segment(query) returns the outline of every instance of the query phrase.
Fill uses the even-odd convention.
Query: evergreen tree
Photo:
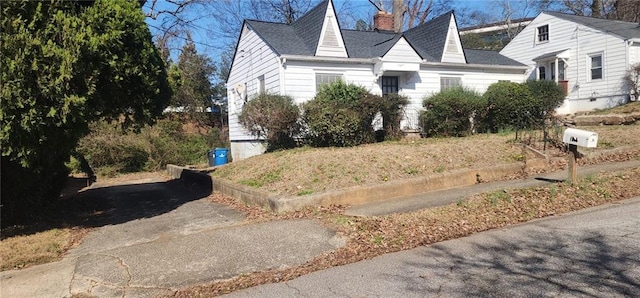
[[[2,225],[32,218],[50,202],[57,198],[66,178],[67,171],[64,165],[80,138],[88,133],[88,123],[105,118],[116,121],[124,126],[141,125],[153,122],[162,112],[170,97],[170,89],[167,83],[164,63],[155,47],[138,2],[122,0],[85,2],[53,1],[8,1],[1,5],[0,65],[1,99],[0,114],[2,157],[1,175],[2,179]]]
[[[191,36],[187,34],[187,43],[183,46],[182,51],[178,58],[178,63],[170,68],[170,73],[174,86],[174,95],[172,101],[172,105],[183,108],[194,120],[203,121],[208,120],[204,112],[209,108],[213,108],[213,98],[215,90],[213,88],[211,81],[216,72],[216,67],[208,57],[198,54]]]

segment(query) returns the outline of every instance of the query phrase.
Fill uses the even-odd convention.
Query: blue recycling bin
[[[227,164],[228,160],[228,155],[229,149],[227,148],[215,148],[214,153],[215,156],[214,161],[214,166],[217,166]]]

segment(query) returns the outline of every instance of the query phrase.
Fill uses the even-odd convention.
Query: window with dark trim
[[[603,55],[600,54],[596,55],[590,56],[590,60],[591,80],[602,79],[603,75],[603,69],[602,56]]]
[[[537,42],[545,42],[549,41],[549,29],[548,25],[544,25],[544,26],[537,27]]]
[[[382,76],[381,81],[381,86],[383,95],[384,94],[397,94],[399,90],[399,78],[396,76]]]
[[[538,69],[539,71],[539,75],[538,79],[541,80],[545,80],[546,78],[546,67],[542,66],[541,65]]]

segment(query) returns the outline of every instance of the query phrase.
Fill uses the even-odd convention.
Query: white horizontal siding
[[[316,73],[324,73],[341,74],[346,82],[362,86],[370,90],[379,89],[375,81],[375,77],[373,74],[373,65],[369,64],[350,64],[297,61],[288,60],[285,67],[284,76],[285,87],[284,94],[292,96],[299,105],[315,97],[316,93]]]
[[[405,85],[401,89],[401,93],[409,97],[410,103],[406,109],[406,116],[401,123],[401,127],[408,129],[417,129],[419,124],[418,119],[419,113],[423,110],[422,103],[425,98],[437,93],[441,91],[440,80],[441,77],[460,77],[463,86],[476,91],[481,94],[485,92],[488,86],[501,80],[516,82],[522,82],[526,79],[521,71],[499,71],[479,68],[475,69],[450,67],[438,67],[422,66],[420,72],[408,76]]]
[[[518,82],[524,82],[524,76],[522,71],[499,71],[479,68],[475,69],[462,68],[422,66],[419,72],[387,72],[382,75],[399,76],[399,93],[408,97],[410,102],[405,111],[405,116],[400,126],[405,129],[418,129],[418,114],[422,109],[422,102],[424,98],[440,91],[440,76],[458,76],[462,78],[462,84],[482,94],[490,84],[503,80]],[[313,98],[316,94],[315,85],[315,73],[331,73],[342,74],[346,82],[366,87],[372,94],[381,94],[379,79],[373,73],[373,64],[349,64],[288,61],[285,72],[285,94],[292,96],[299,105]]]
[[[334,11],[332,2],[330,0],[326,11],[321,34],[316,51],[316,56],[342,57],[346,58],[347,54],[341,34]]]
[[[264,77],[265,91],[271,93],[280,93],[280,67],[277,56],[273,51],[255,32],[246,25],[243,29],[232,66],[227,85],[228,89],[228,100],[229,136],[231,141],[242,141],[253,140],[256,138],[250,135],[238,122],[237,117],[241,110],[244,101],[234,93],[234,87],[239,84],[246,84],[246,89],[247,99],[249,100],[258,93],[258,78]]]
[[[441,62],[466,63],[466,59],[462,50],[462,47],[457,28],[453,15],[450,19],[449,27],[447,37],[444,46]]]
[[[419,63],[423,60],[408,43],[403,36],[396,43],[384,56],[382,59],[383,61],[396,62],[410,63],[411,62],[415,63]]]
[[[634,43],[629,49],[629,64],[632,66],[637,64],[640,63],[640,44],[636,43]]]
[[[542,13],[535,19],[499,53],[529,66],[528,79],[536,79],[536,64],[533,59],[544,54],[569,49],[568,65],[565,71],[565,77],[569,85],[569,93],[568,100],[558,113],[570,113],[598,108],[605,108],[619,103],[625,92],[621,81],[627,67],[626,49],[625,42],[617,36],[613,35]],[[590,73],[590,54],[603,54],[603,79],[591,80]],[[536,32],[537,28],[544,25],[549,25],[549,41],[544,43],[536,43]],[[590,98],[597,98],[596,102],[591,101]]]

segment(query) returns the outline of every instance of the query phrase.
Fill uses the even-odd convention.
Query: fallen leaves
[[[563,213],[626,199],[640,195],[640,167],[613,173],[603,173],[587,177],[574,184],[558,183],[549,186],[487,193],[472,196],[455,204],[403,214],[399,214],[376,217],[351,217],[344,215],[345,208],[341,206],[306,208],[300,211],[278,215],[256,210],[255,207],[237,206],[252,213],[251,220],[274,220],[292,218],[307,217],[320,219],[326,224],[348,239],[345,246],[332,252],[321,255],[298,267],[250,273],[231,279],[179,290],[174,297],[211,297],[262,284],[286,281],[316,271],[372,258],[384,254],[462,237],[479,232],[502,227],[539,218]],[[216,201],[226,201],[221,195],[214,195]]]

